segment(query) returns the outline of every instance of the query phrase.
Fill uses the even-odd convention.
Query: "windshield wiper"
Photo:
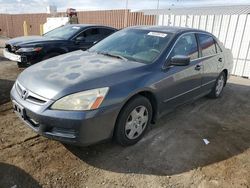
[[[108,53],[109,52],[98,52],[96,53],[104,55],[117,58],[127,61],[128,59],[120,55]]]

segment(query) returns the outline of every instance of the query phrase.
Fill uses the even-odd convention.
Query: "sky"
[[[97,10],[124,9],[126,6],[126,0],[67,0],[0,0],[0,13],[39,13],[46,12],[46,7],[49,5],[53,5],[57,6],[57,11],[64,11],[68,8],[74,8],[78,10]],[[229,4],[227,0],[159,0],[159,7],[160,9],[164,8],[168,8],[174,5],[176,7],[196,6],[219,5],[227,5]],[[128,0],[128,9],[134,10],[147,9],[152,9],[157,8],[157,0]],[[235,1],[229,3],[231,4],[246,4],[250,5],[250,0],[239,0]]]

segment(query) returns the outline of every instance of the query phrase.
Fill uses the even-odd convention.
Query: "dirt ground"
[[[250,80],[235,77],[231,77],[222,98],[215,100],[204,98],[180,108],[160,119],[138,144],[127,148],[119,146],[111,142],[84,148],[63,145],[59,142],[47,139],[36,134],[17,118],[11,109],[11,104],[9,100],[9,92],[18,74],[22,71],[17,68],[16,64],[0,57],[0,187],[5,188],[13,187],[17,188],[40,187],[105,187],[109,188],[116,187],[195,187],[203,188],[209,187],[250,187]],[[206,139],[210,142],[207,146],[202,139]]]

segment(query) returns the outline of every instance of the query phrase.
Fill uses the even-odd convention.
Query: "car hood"
[[[85,51],[78,50],[78,51],[73,52],[58,56],[44,61],[34,65],[26,69],[20,74],[18,78],[18,82],[27,89],[38,95],[39,95],[48,99],[57,99],[63,96],[73,93],[85,90],[96,88],[111,86],[115,82],[120,79],[124,79],[124,75],[121,75],[121,73],[126,74],[125,77],[130,77],[127,71],[134,69],[144,66],[144,64],[136,62],[123,60],[116,58],[105,56],[100,54],[92,53]]]
[[[6,44],[9,44],[13,46],[20,46],[27,45],[31,44],[40,43],[51,41],[55,41],[55,39],[42,36],[22,36],[24,37],[19,37],[11,39],[6,42]]]

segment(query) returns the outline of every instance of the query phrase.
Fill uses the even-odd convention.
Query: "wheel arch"
[[[116,118],[115,123],[114,129],[112,134],[112,138],[114,138],[114,134],[115,134],[117,128],[117,124],[118,118],[119,118],[122,111],[126,105],[127,104],[136,97],[138,96],[142,96],[148,99],[152,107],[152,118],[150,123],[154,124],[156,121],[158,114],[158,105],[156,97],[152,91],[146,90],[141,90],[129,96],[125,101],[120,109]]]
[[[152,108],[152,114],[153,112],[152,116],[151,123],[155,123],[156,119],[157,119],[158,111],[158,105],[157,100],[155,95],[152,91],[148,90],[140,90],[142,91],[137,91],[137,92],[131,95],[126,99],[121,108],[119,111],[117,118],[119,118],[119,116],[122,110],[128,102],[132,100],[136,97],[138,96],[142,96],[148,99],[151,104]]]

